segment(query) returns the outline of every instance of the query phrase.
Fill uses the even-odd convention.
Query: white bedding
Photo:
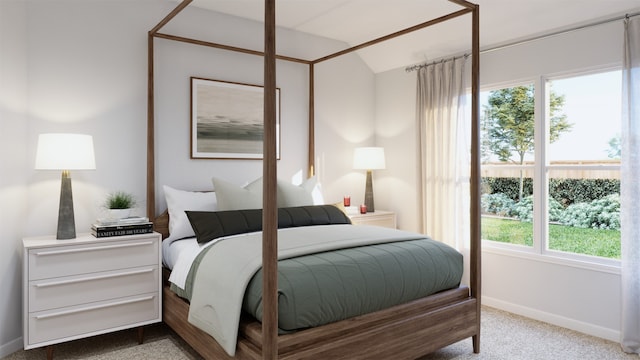
[[[190,248],[197,248],[198,244],[195,237],[191,238],[188,238],[177,241],[168,241],[166,240],[162,242],[163,261],[163,265],[167,268],[172,270],[174,267],[177,260],[182,252]]]
[[[247,233],[223,237],[203,244],[199,244],[196,238],[190,238],[169,242],[167,241],[163,242],[163,261],[168,268],[172,270],[169,279],[169,281],[184,290],[188,274],[195,259],[201,251],[218,242],[227,239],[248,236],[254,233]]]

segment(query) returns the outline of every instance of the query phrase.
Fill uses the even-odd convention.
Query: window
[[[620,224],[619,220],[621,71],[609,71],[599,73],[549,79],[539,82],[541,91],[536,92],[534,84],[525,84],[481,93],[482,151],[483,156],[482,173],[482,237],[486,240],[524,247],[532,251],[572,257],[579,256],[592,256],[602,259],[620,259]]]
[[[534,245],[532,221],[523,221],[522,216],[531,217],[532,213],[519,213],[521,206],[531,202],[534,167],[535,141],[535,119],[534,84],[530,83],[481,93],[481,130],[482,178],[482,239],[530,247]]]

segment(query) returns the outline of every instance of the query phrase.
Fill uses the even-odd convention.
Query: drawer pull
[[[35,316],[35,319],[38,320],[44,319],[66,315],[95,310],[111,307],[119,306],[134,303],[146,301],[153,299],[155,297],[152,295],[147,297],[116,302],[100,305],[65,311]]]
[[[148,241],[146,242],[126,243],[122,244],[101,246],[89,247],[73,249],[59,250],[47,251],[35,252],[35,256],[42,256],[73,253],[78,253],[91,251],[112,249],[132,247],[143,246],[153,244],[153,241]]]
[[[155,270],[152,268],[148,269],[112,274],[97,276],[87,277],[76,279],[56,281],[49,282],[36,284],[35,285],[36,288],[40,288],[70,284],[104,279],[114,278],[141,274],[153,272]]]

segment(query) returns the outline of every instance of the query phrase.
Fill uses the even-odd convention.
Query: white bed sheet
[[[189,251],[185,249],[200,247],[199,246],[195,237],[191,238],[187,238],[176,241],[162,241],[163,261],[163,265],[169,269],[173,269],[180,255],[184,251]]]

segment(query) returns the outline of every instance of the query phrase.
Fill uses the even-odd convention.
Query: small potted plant
[[[130,216],[131,209],[136,206],[136,201],[135,197],[131,194],[126,192],[121,191],[117,191],[108,195],[105,202],[104,206],[108,209],[109,213],[109,217],[113,219],[121,219],[126,218]]]

